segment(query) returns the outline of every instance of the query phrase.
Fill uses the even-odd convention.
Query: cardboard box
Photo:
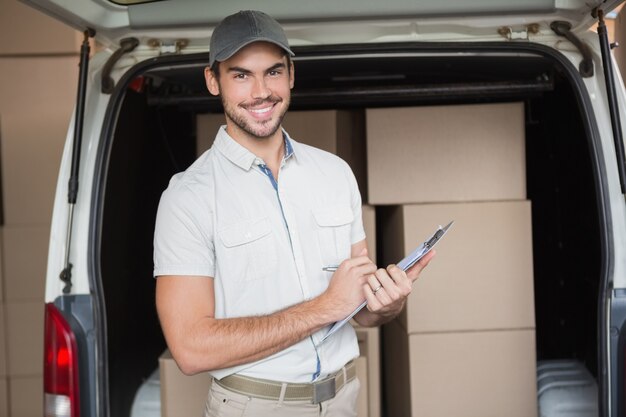
[[[4,250],[2,246],[3,239],[4,227],[0,226],[0,306],[5,300],[5,290],[4,267]],[[0,222],[2,218],[2,208],[0,208]],[[0,196],[0,204],[2,204],[2,199]]]
[[[62,116],[55,120],[41,120],[41,124],[25,120],[20,117],[2,116],[0,123],[0,137],[2,149],[1,161],[4,210],[4,225],[22,225],[31,224],[46,225],[50,224],[55,191],[69,114],[64,121]]]
[[[43,416],[44,395],[43,390],[43,376],[36,377],[12,377],[9,379],[10,413],[11,417],[20,417]]]
[[[7,379],[3,377],[0,377],[0,417],[9,417],[9,409]]]
[[[199,156],[211,147],[213,143],[218,130],[221,126],[226,124],[225,115],[222,113],[217,114],[211,113],[209,114],[199,114],[196,119],[196,147],[197,155]]]
[[[377,240],[376,229],[376,218],[375,207],[367,205],[362,205],[362,214],[363,224],[366,236],[367,245],[368,249],[368,255],[375,264],[377,261],[377,245],[376,238]]]
[[[357,416],[362,417],[371,417],[368,407],[368,373],[367,358],[364,356],[359,356],[355,361],[357,378],[359,379],[360,385],[358,397],[357,402]]]
[[[2,185],[4,208],[4,225],[50,224],[52,216],[52,208],[67,125],[70,115],[63,122],[61,116],[55,120],[45,117],[37,123],[27,120],[21,116],[2,115],[0,137],[2,149],[1,167],[2,171]]]
[[[296,111],[288,112],[283,122],[283,127],[294,140],[322,149],[337,155],[349,164],[356,178],[361,194],[363,202],[367,202],[366,154],[364,113],[360,111],[336,110],[320,110],[318,111]]]
[[[0,81],[0,110],[1,172],[4,203],[4,222],[9,225],[32,224],[44,225],[50,223],[53,202],[62,151],[64,145],[73,108],[75,104],[78,70],[76,58],[0,58],[0,73],[4,74]],[[86,126],[87,133],[90,126]]]
[[[537,416],[535,330],[511,330],[475,332],[407,334],[398,322],[394,321],[384,326],[384,383],[386,398],[386,415],[397,417],[407,416],[450,417],[502,416],[517,417]]]
[[[0,89],[3,93],[0,97],[0,115],[21,116],[21,120],[34,124],[40,125],[44,122],[61,116],[66,117],[63,121],[67,130],[72,112],[76,103],[76,92],[78,81],[78,61],[76,56],[48,57],[26,56],[23,57],[0,58],[0,72],[4,75],[0,81]],[[34,145],[43,146],[51,139],[50,132],[44,129],[45,136],[39,137],[39,142]],[[31,151],[40,149],[30,147]]]
[[[49,226],[5,226],[2,237],[3,255],[5,267],[4,271],[6,292],[6,298],[7,302],[24,301],[44,301],[47,253],[49,240]]]
[[[0,377],[0,417],[9,417],[9,394],[7,386],[7,381],[5,377]]]
[[[367,379],[366,383],[361,379],[362,387],[367,384],[367,389],[366,393],[368,402],[368,414],[362,414],[371,417],[380,417],[381,413],[381,386],[380,343],[380,327],[374,327],[372,328],[358,327],[355,328],[359,345],[360,353],[362,357],[367,359]]]
[[[5,321],[6,316],[4,303],[0,302],[0,378],[1,378],[7,375],[7,370],[6,347],[8,342],[7,337]]]
[[[159,357],[161,400],[161,417],[197,416],[202,415],[205,406],[212,380],[208,373],[203,373],[191,376],[187,376],[182,373],[173,359],[168,349]]]
[[[283,126],[292,138],[298,142],[310,145],[337,155],[346,161],[351,167],[359,185],[363,202],[367,202],[366,194],[366,172],[364,118],[363,112],[357,111],[348,111],[324,110],[322,111],[289,111],[283,121]],[[198,116],[196,129],[197,135],[197,153],[201,154],[212,145],[216,133],[219,127],[225,123],[224,114],[203,114]]]
[[[366,113],[368,203],[373,205],[466,201],[517,200],[526,198],[524,111],[523,103],[494,104],[368,109]]]
[[[444,225],[452,220],[456,221],[447,234],[436,246],[437,255],[414,284],[405,309],[399,318],[408,333],[427,332],[525,328],[535,328],[534,305],[531,206],[529,201],[415,205],[395,206],[382,211],[380,216],[386,262],[398,261],[432,234],[438,225]]]
[[[23,54],[30,54],[75,53],[76,64],[78,64],[79,38],[79,33],[68,26],[16,0],[2,0],[0,3],[2,10],[0,14],[0,33],[3,39],[10,39],[10,42],[3,42],[0,48],[0,55]]]
[[[25,302],[23,303],[6,303],[5,307],[7,328],[6,326],[7,344],[7,358],[8,372],[11,377],[18,376],[35,376],[43,374],[44,317],[44,302]]]

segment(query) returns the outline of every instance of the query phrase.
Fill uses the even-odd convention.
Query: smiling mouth
[[[271,116],[276,105],[276,104],[280,102],[279,100],[264,100],[263,102],[257,103],[252,103],[248,105],[242,106],[248,112],[255,118],[263,120]]]
[[[270,106],[260,109],[249,109],[247,110],[256,115],[263,115],[270,112],[273,108],[275,104],[275,103]]]

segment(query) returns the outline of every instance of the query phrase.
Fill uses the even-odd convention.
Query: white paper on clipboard
[[[413,251],[396,265],[405,271],[407,270],[416,263],[431,250],[446,233],[455,221],[451,221],[446,227],[439,226],[433,234]],[[329,337],[336,332],[351,319],[362,309],[367,305],[367,301],[365,301],[344,319],[333,324],[325,336],[319,341],[318,346]]]

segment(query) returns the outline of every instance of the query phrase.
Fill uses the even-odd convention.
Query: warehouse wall
[[[0,233],[0,417],[31,417],[43,415],[43,306],[47,251],[53,200],[62,149],[75,99],[78,68],[78,51],[82,35],[14,0],[0,0],[0,38],[4,40],[0,45],[0,165],[2,197],[2,218]]]

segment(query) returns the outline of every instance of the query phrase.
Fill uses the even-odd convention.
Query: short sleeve
[[[362,215],[362,200],[356,179],[350,167],[346,164],[347,174],[350,188],[351,202],[351,206],[354,218],[351,228],[351,244],[357,243],[365,239],[366,237],[363,224]]]
[[[192,190],[183,185],[171,185],[162,195],[157,213],[154,237],[154,276],[171,275],[215,276],[215,255],[213,243],[211,212],[207,204],[200,201]]]

